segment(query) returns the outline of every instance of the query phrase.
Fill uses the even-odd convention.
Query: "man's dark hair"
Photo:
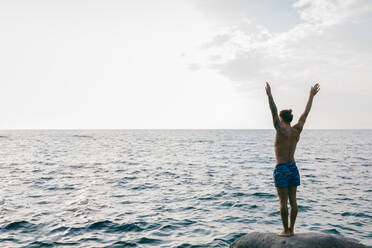
[[[287,123],[290,123],[291,122],[293,118],[292,111],[291,109],[287,109],[289,110],[284,110],[280,111],[280,114],[279,114],[282,119]]]

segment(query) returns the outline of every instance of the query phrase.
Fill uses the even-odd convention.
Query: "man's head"
[[[280,111],[280,114],[279,115],[283,121],[289,124],[291,123],[289,122],[291,122],[293,118],[292,111],[291,109],[287,109],[289,110],[284,110]]]

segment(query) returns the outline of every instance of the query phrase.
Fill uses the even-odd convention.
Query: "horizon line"
[[[49,131],[47,130],[54,131],[58,131],[58,130],[62,131],[67,130],[65,131],[82,130],[98,130],[96,131],[103,130],[156,130],[276,130],[273,128],[3,128],[5,129],[0,129],[0,131]],[[303,130],[372,130],[372,128],[307,128]]]

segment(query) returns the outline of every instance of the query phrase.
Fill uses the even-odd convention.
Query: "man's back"
[[[282,122],[280,126],[281,127],[276,130],[275,142],[274,144],[275,148],[275,152],[277,163],[277,164],[288,163],[295,163],[294,154],[295,154],[296,146],[298,142],[300,137],[300,133],[299,130],[287,124],[283,123]]]
[[[299,119],[298,123],[293,126],[290,124],[293,118],[292,110],[281,110],[279,117],[271,92],[271,86],[266,82],[266,90],[273,119],[273,123],[276,130],[275,145],[275,153],[277,162],[273,174],[275,186],[277,190],[280,202],[280,211],[283,227],[283,231],[277,234],[281,236],[289,237],[294,235],[294,227],[298,209],[296,198],[296,194],[297,188],[300,184],[300,177],[298,169],[295,162],[294,156],[297,144],[300,138],[300,134],[302,130],[312,105],[313,99],[319,90],[319,84],[315,84],[311,89],[309,98],[304,112]],[[288,225],[288,199],[291,206],[290,225]]]

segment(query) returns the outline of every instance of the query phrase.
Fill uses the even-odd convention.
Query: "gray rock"
[[[254,232],[243,236],[234,241],[234,243],[230,245],[230,248],[366,248],[366,246],[357,242],[356,240],[336,235],[331,235],[316,233],[296,233],[295,236],[289,237],[280,237],[273,233],[264,233]]]

